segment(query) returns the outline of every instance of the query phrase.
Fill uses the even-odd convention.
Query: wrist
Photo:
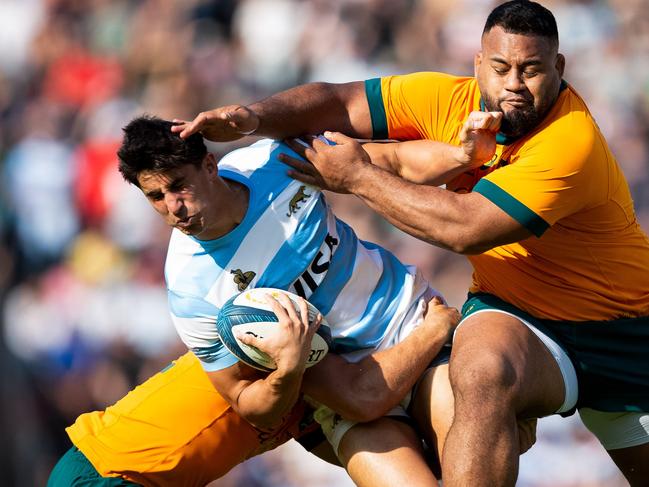
[[[301,380],[305,370],[305,363],[291,362],[284,361],[282,362],[276,362],[277,368],[268,377],[272,377],[273,381],[276,385],[287,384],[296,380]]]
[[[244,131],[239,129],[238,133],[243,136],[247,136],[255,134],[258,130],[260,126],[260,118],[256,111],[250,107],[247,106],[243,108],[248,112],[253,128],[249,130]]]
[[[351,193],[360,194],[366,182],[369,181],[373,171],[380,170],[377,166],[372,165],[369,161],[359,160],[354,162],[354,169],[346,180],[346,189]]]
[[[466,166],[471,165],[472,161],[468,154],[465,151],[463,146],[453,146],[452,151],[453,149],[453,158],[459,166]]]

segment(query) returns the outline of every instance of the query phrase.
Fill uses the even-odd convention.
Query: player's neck
[[[223,179],[223,180],[230,190],[231,196],[231,203],[230,212],[231,220],[233,224],[233,228],[242,222],[247,212],[249,204],[250,192],[247,186],[239,182],[228,179]]]
[[[224,179],[220,179],[219,197],[211,202],[209,213],[214,217],[214,212],[218,212],[218,216],[208,223],[206,229],[199,235],[194,236],[200,240],[213,240],[221,238],[225,236],[237,227],[244,219],[248,209],[249,199],[249,189],[244,185],[235,181]]]

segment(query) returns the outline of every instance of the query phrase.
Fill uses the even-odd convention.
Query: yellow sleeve
[[[480,180],[472,190],[485,196],[533,233],[539,236],[550,226],[559,220],[584,209],[590,208],[604,201],[608,193],[607,170],[601,166],[607,163],[605,147],[594,124],[580,115],[572,115],[556,121],[530,138],[508,164],[492,172]]]
[[[455,142],[460,127],[469,112],[477,107],[479,102],[475,80],[464,77],[458,77],[442,73],[422,72],[367,80],[365,86],[373,127],[373,138],[378,139],[391,138],[401,140],[428,139],[451,143]]]

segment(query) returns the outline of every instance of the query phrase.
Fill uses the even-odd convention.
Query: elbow
[[[482,253],[490,249],[491,247],[483,244],[475,243],[477,244],[460,242],[450,247],[450,250],[458,254],[463,255],[477,255]]]
[[[478,235],[477,235],[472,232],[467,232],[466,231],[455,235],[455,238],[451,238],[447,243],[447,248],[455,253],[463,255],[478,255],[488,250],[493,247],[492,243],[486,241]]]

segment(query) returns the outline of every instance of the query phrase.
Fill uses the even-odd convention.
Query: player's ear
[[[555,68],[558,72],[560,77],[562,78],[564,73],[565,65],[565,58],[563,54],[559,53],[558,52],[556,60],[555,67]]]
[[[474,77],[478,78],[478,73],[482,60],[482,52],[480,51],[475,54],[474,59]]]
[[[203,160],[203,167],[204,169],[210,177],[214,177],[218,176],[218,167],[216,158],[213,153],[208,152]]]

